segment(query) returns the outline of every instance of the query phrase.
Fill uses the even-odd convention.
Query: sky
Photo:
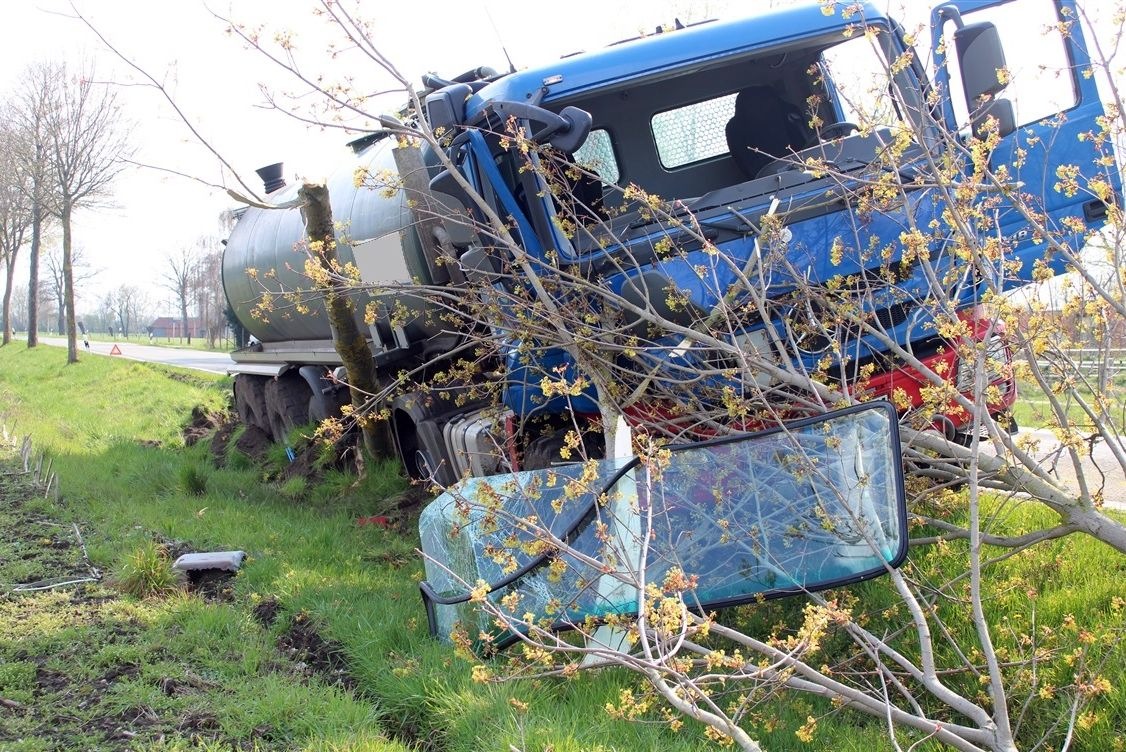
[[[348,74],[371,92],[387,88],[390,80],[369,61],[343,54],[333,61],[325,51],[335,35],[324,20],[313,16],[314,0],[174,0],[75,0],[74,7],[124,55],[162,83],[202,136],[256,189],[261,185],[253,169],[279,161],[285,162],[287,179],[325,177],[346,158],[345,143],[356,135],[308,126],[267,107],[263,89],[277,93],[296,90],[294,78],[228,32],[222,16],[253,27],[267,22],[266,40],[277,30],[293,32],[304,69]],[[0,35],[0,92],[12,91],[25,67],[37,61],[62,60],[74,68],[93,65],[98,79],[116,86],[137,162],[162,169],[127,166],[114,184],[109,206],[79,212],[75,217],[74,242],[98,273],[78,290],[78,313],[95,311],[102,295],[127,283],[142,288],[164,313],[172,309],[169,293],[161,287],[168,256],[206,235],[221,236],[218,215],[236,204],[221,190],[172,173],[178,172],[209,183],[233,186],[237,184],[192,134],[159,93],[104,46],[64,0],[5,0]],[[687,11],[698,14],[730,4],[721,1],[655,0],[611,3],[571,0],[557,19],[515,17],[512,4],[495,0],[427,0],[425,17],[415,13],[416,4],[368,1],[360,7],[374,21],[373,37],[382,52],[416,83],[427,70],[449,77],[483,64],[506,69],[505,48],[516,67],[523,67],[638,34]],[[382,110],[391,111],[404,101],[401,93],[384,96]],[[26,250],[16,279],[26,285]]]
[[[390,87],[390,81],[372,62],[346,50],[334,57],[326,52],[339,34],[312,13],[316,0],[74,0],[74,7],[124,55],[161,82],[204,139],[253,187],[261,185],[252,170],[284,160],[287,179],[324,177],[348,157],[344,144],[356,136],[306,125],[267,106],[264,91],[280,93],[296,91],[295,78],[227,32],[225,17],[254,28],[264,23],[263,40],[282,30],[294,33],[294,58],[305,71],[352,77],[358,87],[374,93]],[[172,311],[171,296],[161,285],[168,257],[204,236],[221,237],[218,215],[236,204],[220,189],[199,182],[235,186],[235,179],[191,133],[158,93],[107,48],[74,14],[69,0],[5,0],[0,35],[0,92],[10,91],[28,63],[61,59],[74,68],[93,65],[98,79],[115,86],[123,106],[123,124],[136,148],[135,161],[152,167],[127,166],[115,183],[110,205],[76,214],[74,242],[98,273],[78,290],[78,313],[95,311],[102,295],[127,283],[142,288],[163,313]],[[737,15],[766,6],[789,4],[789,0],[582,0],[536,6],[534,15],[505,0],[429,0],[424,4],[366,0],[359,11],[372,21],[372,37],[381,52],[415,83],[426,70],[450,77],[482,64],[507,69],[506,52],[518,69],[584,49],[594,49],[672,21]],[[918,0],[894,0],[905,7],[907,27],[925,21],[929,3]],[[393,110],[403,101],[402,93],[391,93],[370,109]],[[26,257],[21,263],[17,282],[26,283]]]

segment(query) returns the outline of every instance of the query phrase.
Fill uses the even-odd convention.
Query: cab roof
[[[597,51],[578,54],[505,76],[485,86],[467,101],[467,114],[471,119],[490,101],[498,100],[522,102],[534,100],[546,86],[545,102],[569,98],[587,92],[659,75],[668,71],[706,65],[711,61],[739,55],[809,37],[815,37],[859,23],[886,22],[888,16],[865,2],[859,11],[845,19],[840,11],[826,16],[819,4],[769,10],[738,19],[710,22],[619,43]]]

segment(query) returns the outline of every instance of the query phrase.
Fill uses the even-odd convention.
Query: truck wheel
[[[296,375],[287,374],[267,382],[265,389],[266,412],[269,418],[268,429],[276,443],[284,443],[288,434],[294,427],[304,425],[309,422],[309,409],[310,390],[304,379]]]
[[[235,406],[240,420],[244,425],[257,427],[267,432],[271,431],[267,415],[265,393],[267,381],[266,377],[243,374],[239,374],[235,376],[234,388]]]

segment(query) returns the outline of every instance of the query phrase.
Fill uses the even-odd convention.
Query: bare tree
[[[55,300],[58,306],[57,317],[57,330],[61,333],[65,331],[66,323],[64,319],[66,291],[62,249],[58,246],[53,246],[47,253],[44,258],[48,276],[48,291]],[[75,247],[72,256],[72,265],[75,285],[93,280],[101,270],[88,265],[82,247]]]
[[[13,288],[11,312],[11,319],[13,330],[18,331],[24,330],[27,326],[27,319],[28,315],[27,306],[27,291],[25,286],[21,285],[17,285]]]
[[[116,290],[106,295],[101,304],[103,311],[111,322],[116,321],[118,329],[123,337],[127,339],[132,331],[136,331],[149,314],[150,302],[142,290],[132,285],[123,285]]]
[[[27,68],[23,73],[12,103],[12,120],[22,137],[23,145],[15,154],[25,177],[25,189],[30,200],[31,216],[29,255],[29,265],[27,347],[35,347],[38,342],[39,314],[39,268],[42,239],[56,211],[54,200],[53,178],[47,135],[48,112],[57,102],[57,93],[64,75],[63,67],[55,63],[38,63]]]
[[[92,80],[92,71],[82,70],[68,77],[64,76],[52,105],[47,111],[45,122],[46,141],[50,158],[59,219],[62,227],[63,270],[69,363],[77,362],[78,356],[74,303],[72,219],[75,210],[84,207],[95,207],[107,194],[110,184],[123,167],[122,158],[131,152],[115,92]]]
[[[187,343],[191,345],[191,331],[189,319],[189,305],[195,296],[198,273],[199,255],[199,243],[182,246],[179,250],[169,253],[167,260],[167,266],[162,276],[162,284],[174,297],[180,314],[182,331],[187,336]]]
[[[18,156],[24,145],[11,118],[6,115],[0,125],[0,199],[0,254],[5,274],[5,285],[3,295],[2,340],[0,344],[7,345],[12,339],[11,305],[17,258],[20,250],[25,243],[32,219],[32,215],[26,183],[27,173],[23,170]]]
[[[194,285],[197,316],[206,333],[209,347],[215,347],[226,326],[225,310],[227,303],[222,284],[222,248],[215,238],[205,237],[199,241],[200,255],[197,265]]]

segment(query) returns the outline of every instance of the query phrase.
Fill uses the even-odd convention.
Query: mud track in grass
[[[179,628],[168,618],[171,601],[139,600],[122,596],[104,581],[82,582],[93,574],[62,502],[46,497],[31,475],[22,472],[0,446],[0,749],[126,750],[166,744],[237,750],[278,749],[293,745],[290,731],[265,723],[233,732],[225,714],[237,700],[236,687],[225,686],[192,658],[174,654],[169,640]],[[331,683],[348,692],[357,686],[340,647],[320,637],[309,621],[298,615],[274,644],[278,652],[259,669],[299,684]],[[217,583],[206,583],[199,595],[205,603],[237,608],[228,590],[212,592]],[[264,600],[253,614],[266,630],[281,617],[279,603]],[[173,553],[182,541],[157,540]]]

